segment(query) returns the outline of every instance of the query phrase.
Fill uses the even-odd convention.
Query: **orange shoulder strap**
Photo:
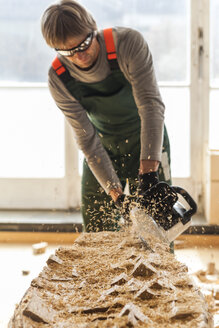
[[[118,59],[117,58],[117,56],[114,41],[113,37],[112,28],[106,28],[108,29],[104,29],[103,32],[106,48],[107,52],[107,56],[108,60]]]
[[[66,67],[62,64],[58,57],[55,57],[55,58],[52,63],[52,66],[58,76],[62,81],[66,86],[67,84],[67,83],[73,79],[70,74]]]
[[[52,65],[53,69],[56,71],[57,75],[60,75],[66,71],[65,67],[63,65],[60,61],[58,57],[57,57],[53,60]]]

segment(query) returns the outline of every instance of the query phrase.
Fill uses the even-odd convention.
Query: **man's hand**
[[[123,192],[121,188],[114,188],[116,189],[111,189],[109,193],[109,194],[113,200],[115,202],[116,202],[119,196],[124,194],[123,193]]]
[[[140,163],[139,174],[141,174],[157,171],[159,166],[159,163],[161,162],[154,160],[141,160]]]
[[[138,189],[138,195],[144,195],[146,191],[159,182],[158,174],[157,170],[156,172],[145,173],[143,174],[139,174],[138,178],[139,182]]]
[[[126,224],[130,222],[129,213],[130,215],[130,205],[133,200],[133,197],[124,194],[121,188],[116,188],[118,189],[112,189],[109,193],[113,200],[117,209],[119,210],[122,216],[126,222]]]
[[[159,162],[158,161],[150,160],[141,160],[140,163],[139,173],[138,180],[138,193],[139,195],[143,195],[148,189],[159,182],[158,173]]]

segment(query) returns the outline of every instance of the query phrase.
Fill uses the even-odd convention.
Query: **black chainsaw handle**
[[[196,203],[187,191],[180,187],[176,186],[171,186],[176,192],[177,193],[181,195],[186,201],[190,207],[190,209],[185,212],[183,216],[185,221],[189,221],[193,214],[194,215],[196,213],[197,209],[197,205]]]

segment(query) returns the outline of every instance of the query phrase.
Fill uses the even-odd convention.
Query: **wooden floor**
[[[0,303],[0,328],[5,328],[14,310],[15,305],[19,302],[26,290],[29,286],[32,279],[36,277],[42,269],[45,264],[47,259],[52,252],[53,254],[58,245],[49,243],[49,245],[45,254],[37,255],[33,255],[31,244],[29,239],[29,243],[24,244],[8,243],[1,243],[0,246]],[[188,266],[190,274],[200,269],[206,269],[208,262],[214,262],[217,264],[217,268],[219,271],[219,247],[214,247],[211,241],[208,245],[206,242],[206,247],[198,247],[193,245],[192,248],[178,249],[175,252],[177,258]],[[29,275],[23,275],[22,270],[30,271]],[[215,326],[219,326],[219,322]]]

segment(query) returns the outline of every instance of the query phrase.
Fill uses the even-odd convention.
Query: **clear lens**
[[[76,53],[78,52],[82,52],[86,50],[90,47],[93,37],[94,33],[92,31],[92,33],[88,35],[86,39],[77,47],[67,50],[62,50],[56,49],[56,51],[60,54],[64,56],[72,56]]]

